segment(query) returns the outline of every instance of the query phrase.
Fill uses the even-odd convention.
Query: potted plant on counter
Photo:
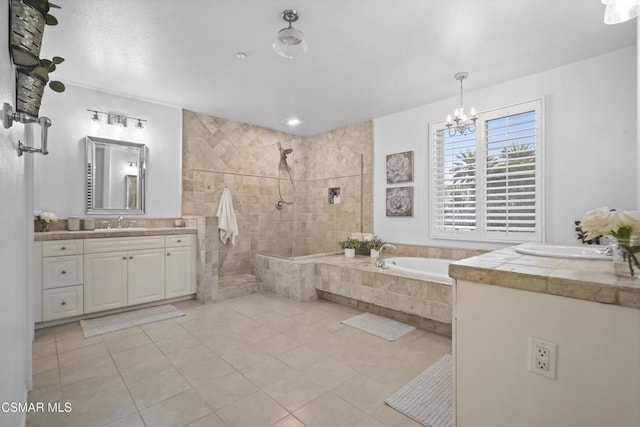
[[[355,257],[355,249],[359,247],[360,247],[360,241],[356,239],[351,238],[347,238],[346,240],[339,242],[342,249],[343,248],[345,252],[345,257],[351,258]]]
[[[373,258],[377,258],[379,254],[379,249],[383,246],[385,242],[383,241],[378,237],[374,237],[373,239],[366,242],[365,245],[369,250],[370,248],[370,257]]]

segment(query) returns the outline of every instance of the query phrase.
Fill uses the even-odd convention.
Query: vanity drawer
[[[83,284],[83,259],[82,255],[75,255],[73,256],[67,256],[43,258],[42,262],[43,280],[43,289],[58,288],[73,285]]]
[[[43,242],[42,256],[45,257],[57,256],[74,255],[83,254],[83,239],[76,239],[74,240],[68,240],[46,241]]]
[[[176,235],[166,236],[166,247],[184,247],[189,246],[193,243],[194,235],[184,234],[186,235]]]
[[[83,314],[83,285],[79,285],[61,288],[51,289],[47,289],[43,291],[43,321],[48,321]]]
[[[141,236],[139,237],[127,237],[105,238],[89,239],[85,240],[84,252],[85,254],[114,252],[135,250],[154,249],[165,248],[165,236]]]

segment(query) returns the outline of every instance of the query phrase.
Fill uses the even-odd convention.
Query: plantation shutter
[[[431,124],[432,152],[432,202],[431,233],[432,237],[489,241],[542,241],[541,195],[542,104],[541,99],[478,114],[477,131],[464,135],[450,135],[443,122]]]
[[[464,135],[457,134],[451,137],[447,129],[435,129],[434,157],[435,161],[434,174],[434,197],[432,197],[434,222],[437,234],[446,235],[454,231],[476,231],[476,183],[477,169],[475,132]]]

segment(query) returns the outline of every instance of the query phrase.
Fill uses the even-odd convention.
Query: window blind
[[[443,122],[431,123],[432,153],[432,200],[431,231],[432,237],[437,237],[492,241],[523,241],[542,240],[541,192],[542,104],[541,99],[478,114],[477,130],[465,135],[451,135]]]

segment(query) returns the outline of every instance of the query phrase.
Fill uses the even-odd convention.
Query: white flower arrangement
[[[634,266],[640,269],[640,262],[636,254],[640,251],[640,247],[632,236],[640,235],[640,212],[636,211],[623,211],[611,210],[607,207],[603,207],[587,212],[584,217],[580,220],[580,226],[585,233],[587,239],[593,239],[603,235],[609,235],[616,239],[624,261],[628,263],[630,274],[634,277]]]
[[[54,213],[50,212],[41,212],[37,217],[38,221],[41,225],[41,231],[48,231],[48,228],[50,224],[56,222],[58,219],[56,215]]]

